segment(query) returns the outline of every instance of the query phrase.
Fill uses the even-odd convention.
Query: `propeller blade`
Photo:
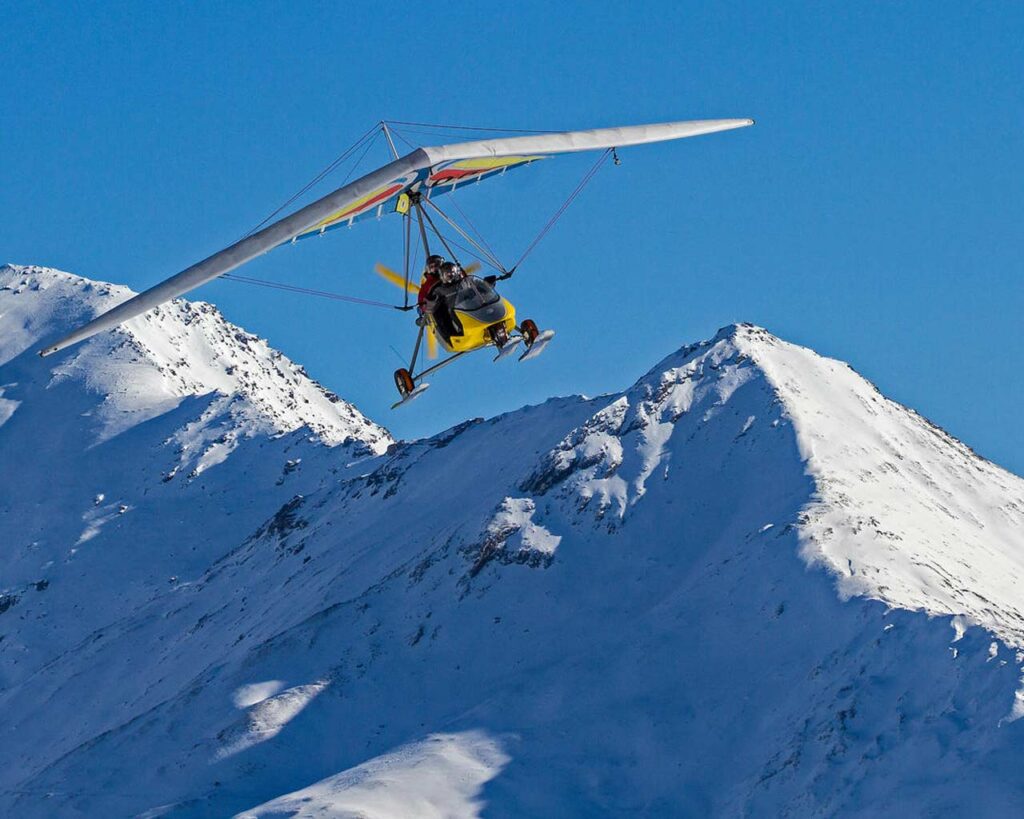
[[[477,271],[481,269],[481,263],[478,261],[474,261],[469,264],[462,269],[468,274],[473,274]]]
[[[427,357],[432,360],[436,359],[438,355],[438,344],[436,334],[432,328],[428,328],[426,333],[427,337]]]
[[[416,294],[419,290],[419,285],[410,280],[407,288],[404,276],[378,262],[375,266],[375,272],[383,278],[403,290],[408,289],[409,293]]]

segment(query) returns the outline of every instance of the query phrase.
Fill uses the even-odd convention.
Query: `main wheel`
[[[396,386],[401,396],[405,397],[414,390],[414,381],[409,371],[403,367],[394,372],[394,378]]]
[[[508,341],[508,333],[504,325],[502,324],[491,327],[490,330],[490,335],[496,347],[503,348]]]
[[[528,347],[532,345],[539,334],[539,331],[534,321],[530,319],[521,321],[520,330],[525,342]]]

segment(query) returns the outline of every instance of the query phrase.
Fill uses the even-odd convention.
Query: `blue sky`
[[[622,152],[622,166],[604,168],[504,291],[521,311],[560,334],[543,358],[521,365],[478,357],[440,373],[423,399],[393,414],[391,373],[414,338],[408,317],[218,281],[195,293],[305,365],[310,373],[402,437],[429,434],[468,417],[491,415],[554,395],[623,389],[668,352],[742,319],[851,363],[886,393],[923,413],[995,461],[1024,474],[1022,369],[1024,159],[1024,7],[1019,4],[651,3],[60,3],[13,2],[3,6],[4,81],[0,85],[0,261],[44,264],[142,289],[235,240],[381,118],[537,129],[576,128],[689,118],[755,117],[756,128]],[[386,219],[271,253],[244,269],[250,275],[375,298],[392,295],[370,272],[374,260],[399,263],[400,222]],[[593,155],[555,159],[460,194],[459,201],[504,259],[514,259],[594,160]],[[382,144],[369,156],[387,159]]]

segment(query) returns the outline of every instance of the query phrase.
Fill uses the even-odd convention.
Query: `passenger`
[[[432,254],[427,258],[425,268],[421,280],[421,284],[418,296],[418,305],[422,314],[425,302],[427,301],[433,288],[440,282],[440,270],[445,261],[443,257],[436,254]]]
[[[443,336],[446,342],[457,332],[451,307],[451,300],[455,293],[462,278],[466,275],[460,266],[453,262],[446,261],[441,264],[439,272],[439,281],[430,288],[423,303],[422,312],[431,314],[439,333]]]

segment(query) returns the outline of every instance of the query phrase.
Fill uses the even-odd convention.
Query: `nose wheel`
[[[394,376],[394,380],[401,397],[399,401],[392,405],[392,410],[413,400],[423,393],[430,385],[422,381],[417,387],[409,370],[403,368],[395,371]],[[422,378],[422,373],[418,378]]]
[[[408,369],[401,368],[395,371],[394,376],[395,383],[400,395],[404,398],[414,391],[414,381]]]

